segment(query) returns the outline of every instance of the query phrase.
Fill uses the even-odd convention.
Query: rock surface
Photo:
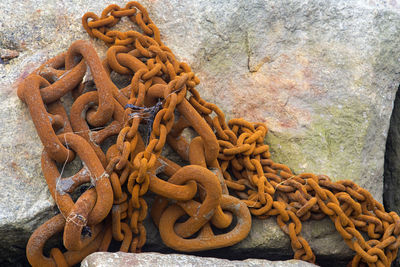
[[[384,147],[394,98],[399,78],[398,66],[400,50],[400,8],[396,1],[385,2],[365,0],[339,1],[247,1],[243,0],[227,1],[147,1],[140,1],[149,11],[150,15],[161,31],[163,40],[180,59],[189,63],[202,81],[198,89],[205,99],[220,106],[229,118],[242,117],[249,120],[266,122],[270,129],[267,140],[271,147],[274,160],[288,165],[297,173],[306,171],[327,174],[333,179],[352,179],[372,192],[376,199],[382,200]],[[26,106],[17,99],[16,90],[18,82],[45,60],[67,49],[71,42],[78,39],[89,39],[81,25],[81,16],[88,11],[99,13],[110,2],[124,6],[124,1],[86,1],[78,0],[50,1],[28,0],[23,2],[4,0],[0,2],[0,49],[13,56],[1,57],[0,66],[0,169],[1,178],[0,203],[0,236],[1,264],[24,258],[24,247],[29,236],[36,227],[54,214],[54,203],[50,196],[40,168],[41,146]],[[277,255],[291,255],[288,240],[272,220],[262,221],[254,220],[252,233],[244,242],[232,249],[246,253],[251,250],[264,251],[269,247]],[[304,232],[317,254],[348,258],[345,245],[337,234],[324,237],[325,230],[313,233],[305,228]],[[105,45],[99,41],[93,41],[99,51],[105,52]],[[322,222],[320,229],[328,228],[334,232],[330,222]],[[322,245],[336,249],[317,252]],[[150,246],[155,247],[160,239],[150,239]]]
[[[262,258],[273,260],[289,259],[293,258],[293,252],[290,245],[290,238],[284,233],[283,233],[277,224],[275,218],[271,218],[266,220],[252,219],[252,228],[249,235],[243,241],[231,247],[206,252],[196,253],[196,255],[207,256],[231,259]],[[308,241],[311,248],[316,255],[318,264],[322,266],[337,266],[346,265],[352,258],[354,254],[347,246],[335,229],[334,225],[328,218],[321,221],[310,221],[302,223],[302,229],[303,237]],[[147,242],[145,248],[146,251],[157,251],[165,253],[173,253],[173,251],[165,246],[162,242],[158,231],[148,218],[145,223],[147,231]]]
[[[83,260],[80,267],[98,267],[119,266],[124,267],[133,266],[142,267],[165,266],[205,266],[238,267],[269,266],[267,267],[284,267],[288,266],[297,267],[311,267],[316,265],[301,261],[296,260],[278,261],[272,261],[256,259],[249,259],[242,261],[233,261],[215,258],[205,257],[200,257],[178,254],[167,254],[167,255],[156,253],[145,253],[135,254],[119,252],[115,253],[98,252],[90,255]]]

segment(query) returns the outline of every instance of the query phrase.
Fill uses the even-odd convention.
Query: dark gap
[[[400,149],[400,90],[397,90],[396,96],[394,101],[394,105],[390,121],[389,131],[388,132],[386,146],[384,162],[384,183],[383,198],[385,209],[389,211],[394,211],[398,213],[400,212],[400,206],[398,205],[400,202],[400,195],[397,191],[398,188],[400,188]]]
[[[400,89],[400,85],[395,96],[393,109],[390,120],[390,124],[388,132],[385,152],[384,161],[384,178],[383,201],[384,206],[386,211],[393,211],[399,214],[400,210],[400,195],[398,191],[400,187]],[[399,253],[395,261],[393,261],[392,266],[400,266]]]
[[[113,135],[108,137],[101,143],[101,148],[104,153],[106,153],[111,146],[115,144],[116,144],[117,139],[117,135]]]
[[[76,155],[73,161],[69,162],[64,165],[64,163],[57,163],[57,167],[59,172],[60,172],[62,178],[68,177],[72,176],[78,172],[83,166],[82,162],[79,156],[75,153]]]
[[[120,74],[114,71],[112,71],[110,75],[110,77],[114,84],[120,89],[124,88],[129,85],[131,84],[131,79],[132,79],[131,75],[126,75]]]

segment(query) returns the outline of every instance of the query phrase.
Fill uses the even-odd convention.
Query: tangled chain
[[[146,230],[143,224],[149,210],[144,197],[149,190],[157,195],[151,208],[151,215],[165,244],[174,249],[187,252],[214,249],[232,245],[242,240],[248,235],[251,225],[251,214],[260,218],[276,217],[279,226],[290,238],[295,258],[315,263],[315,257],[308,243],[301,235],[302,222],[310,219],[319,220],[328,215],[349,247],[356,253],[350,265],[389,266],[396,256],[400,243],[400,217],[394,212],[387,213],[369,192],[348,180],[333,182],[326,176],[307,173],[296,175],[285,165],[273,162],[270,158],[269,147],[263,142],[268,130],[263,123],[252,123],[242,119],[230,119],[227,124],[224,114],[217,106],[202,99],[194,87],[200,82],[188,65],[177,60],[171,50],[161,42],[159,31],[150,18],[145,8],[136,2],[129,2],[124,8],[114,5],[108,6],[99,17],[90,11],[83,16],[83,25],[89,35],[104,40],[109,47],[105,60],[101,61],[90,42],[80,40],[73,43],[67,52],[50,59],[26,78],[18,89],[18,97],[26,103],[44,148],[42,155],[42,170],[52,196],[58,205],[60,213],[39,227],[30,237],[26,251],[29,262],[34,266],[72,266],[91,253],[97,251],[107,251],[112,239],[120,242],[120,251],[140,252],[146,241]],[[72,177],[62,177],[58,167],[73,160],[77,154],[83,163],[83,168]],[[50,237],[62,230],[65,252],[52,247],[49,258],[43,255],[43,247]],[[189,164],[182,167],[160,155],[166,142]],[[124,16],[140,27],[140,32],[131,30],[126,32],[111,30]],[[111,79],[112,71],[131,78],[131,83],[125,88],[118,88]],[[71,91],[74,100],[68,115],[61,98]],[[91,185],[74,203],[71,193],[87,182]],[[102,148],[111,136],[117,136],[116,141],[104,153]],[[197,135],[189,142],[182,133],[188,128]],[[149,130],[144,141],[141,134],[143,127]],[[222,229],[222,234],[214,234],[216,228]],[[96,89],[89,89],[92,81]],[[365,239],[361,232],[365,232],[369,239]]]

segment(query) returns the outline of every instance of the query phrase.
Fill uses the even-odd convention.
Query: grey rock
[[[284,233],[283,233],[277,224],[275,218],[271,218],[266,220],[254,219],[252,221],[252,228],[248,237],[241,242],[231,248],[233,252],[244,254],[243,251],[255,255],[262,252],[267,254],[270,249],[269,257],[271,257],[278,252],[280,255],[284,255],[288,257],[292,257],[293,253],[290,247],[290,238]],[[308,241],[314,253],[319,257],[333,256],[334,255],[341,260],[351,259],[354,253],[348,248],[342,238],[337,232],[333,223],[330,219],[327,218],[320,221],[307,221],[302,224],[302,233],[304,238]]]
[[[290,239],[278,226],[275,218],[271,218],[263,220],[253,218],[251,231],[247,237],[239,243],[231,247],[219,249],[215,251],[202,252],[198,255],[206,256],[219,257],[231,259],[262,258],[277,260],[293,258],[293,252],[290,245]],[[348,248],[342,238],[337,232],[331,219],[326,218],[320,221],[311,221],[303,222],[302,227],[302,235],[308,241],[311,248],[317,258],[317,262],[323,266],[334,266],[345,265],[354,257],[354,252]],[[147,232],[146,251],[155,251],[165,253],[172,253],[173,251],[169,249],[162,243],[161,238],[157,229],[148,217],[145,222]]]
[[[1,49],[0,52],[0,59],[4,61],[7,61],[11,59],[15,58],[19,56],[19,52],[15,50],[7,49]]]
[[[99,252],[90,255],[83,260],[80,267],[98,267],[119,266],[123,267],[134,266],[142,267],[165,266],[210,266],[233,267],[250,267],[257,266],[280,267],[290,266],[297,267],[307,267],[316,266],[316,265],[297,260],[277,261],[272,261],[257,259],[249,259],[242,261],[233,261],[222,259],[207,257],[198,257],[189,255],[175,254],[143,253],[136,254],[119,252],[115,253]]]
[[[229,118],[242,117],[249,120],[266,122],[270,130],[267,140],[273,153],[273,160],[289,165],[296,173],[309,172],[327,174],[333,179],[351,179],[372,192],[377,201],[382,201],[384,147],[394,98],[399,79],[400,22],[399,5],[392,1],[386,2],[365,0],[339,1],[307,0],[263,1],[259,0],[209,1],[147,1],[140,1],[147,8],[153,20],[160,29],[163,40],[180,59],[189,63],[202,81],[198,89],[205,99],[220,106]],[[0,173],[2,178],[0,182],[0,239],[1,261],[15,261],[24,256],[24,248],[29,236],[37,226],[55,214],[55,205],[50,196],[40,168],[41,146],[26,106],[17,99],[16,90],[18,83],[41,63],[68,48],[73,40],[89,38],[81,26],[81,16],[89,10],[99,14],[109,1],[88,1],[76,0],[54,1],[20,1],[2,0],[0,4],[0,49],[18,50],[19,56],[0,63]],[[243,243],[234,247],[231,251],[247,253],[251,249],[268,254],[266,250],[278,255],[291,255],[288,240],[271,220],[264,221],[254,220],[252,233]],[[349,253],[338,235],[333,233],[330,221],[325,221],[315,230],[305,224],[303,232],[316,253],[337,258],[347,258]],[[160,241],[156,230],[149,232],[149,247],[157,246]],[[106,48],[102,41],[91,40],[102,55]],[[125,1],[111,1],[123,7]],[[324,236],[325,230],[332,234]]]

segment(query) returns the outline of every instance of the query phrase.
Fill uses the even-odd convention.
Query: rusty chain
[[[144,197],[149,190],[157,195],[150,212],[164,243],[174,249],[187,252],[214,249],[236,244],[248,235],[251,225],[251,215],[261,218],[276,216],[278,225],[290,238],[295,258],[315,263],[315,257],[308,243],[301,235],[302,222],[310,219],[319,220],[328,215],[348,246],[356,253],[350,265],[389,266],[396,257],[400,242],[400,217],[394,212],[386,212],[381,204],[375,200],[369,192],[348,180],[333,182],[326,176],[306,173],[296,175],[285,165],[271,161],[268,145],[263,143],[268,129],[263,123],[252,123],[242,119],[232,119],[226,122],[225,115],[217,106],[202,99],[195,87],[200,81],[186,63],[178,61],[170,49],[161,42],[160,33],[150,18],[145,8],[136,2],[129,2],[124,8],[111,4],[98,16],[90,11],[82,17],[83,26],[91,37],[103,40],[109,47],[105,59],[101,61],[92,45],[86,41],[75,41],[67,51],[46,62],[26,78],[18,87],[18,96],[28,107],[33,121],[44,147],[42,155],[42,170],[51,194],[61,212],[39,227],[29,239],[26,251],[28,260],[32,266],[72,266],[94,251],[107,251],[112,239],[120,243],[120,251],[140,252],[146,241],[146,231],[143,222],[148,212],[148,205]],[[65,250],[51,248],[50,257],[43,256],[43,248],[47,240],[62,230]],[[83,168],[71,177],[62,177],[59,166],[69,164],[77,155],[83,163]],[[175,150],[180,157],[189,164],[183,167],[160,155],[166,143]],[[124,16],[141,29],[124,32],[111,30]],[[126,88],[118,88],[111,78],[113,72],[130,78],[131,82]],[[61,100],[69,92],[74,100],[68,115]],[[74,203],[71,194],[85,184],[91,184]],[[197,136],[188,142],[183,133],[188,128]],[[105,143],[113,135],[117,140],[104,152]],[[224,234],[215,234],[215,229],[223,229]],[[95,90],[90,89],[89,82],[94,82]]]

